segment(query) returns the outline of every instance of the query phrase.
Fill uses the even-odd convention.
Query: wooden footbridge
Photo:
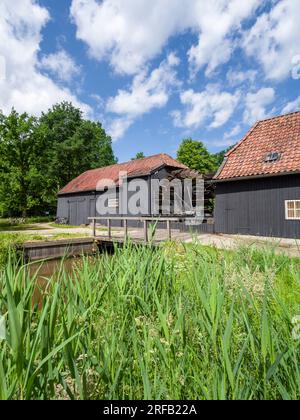
[[[100,217],[91,217],[91,236],[86,238],[51,241],[39,242],[28,242],[23,245],[24,254],[26,259],[32,261],[44,259],[51,259],[60,258],[66,256],[79,256],[85,254],[93,254],[100,250],[114,247],[116,245],[122,246],[129,240],[134,244],[144,246],[146,245],[155,247],[164,242],[173,240],[182,241],[190,238],[190,234],[182,232],[177,229],[173,229],[173,225],[177,225],[184,222],[185,218],[172,218],[162,217],[158,218],[148,217]],[[115,221],[121,222],[122,227],[113,227]],[[132,222],[138,225],[142,225],[142,228],[138,227],[131,227]],[[162,222],[166,228],[160,228]]]
[[[129,237],[129,228],[130,222],[135,222],[143,225],[142,231],[140,228],[134,228],[136,234],[130,237],[133,242],[137,241],[139,243],[142,241],[147,244],[150,240],[151,243],[160,242],[163,240],[172,240],[172,223],[181,223],[186,219],[180,218],[172,218],[162,217],[158,218],[150,217],[107,217],[105,218],[93,217],[88,219],[91,221],[92,229],[92,236],[97,239],[100,238],[97,234],[97,221],[101,222],[106,221],[107,227],[107,235],[101,235],[101,239],[108,241],[115,240],[123,242],[127,241]],[[123,235],[120,239],[120,235],[114,236],[113,233],[112,226],[114,221],[121,221],[124,227],[118,227],[118,230],[123,229]],[[162,230],[158,227],[163,222],[167,227],[163,230],[165,233],[165,237],[163,238],[159,235],[155,235],[156,231]],[[149,228],[150,224],[152,228],[150,235],[149,233]],[[137,230],[139,229],[140,233],[137,237]]]

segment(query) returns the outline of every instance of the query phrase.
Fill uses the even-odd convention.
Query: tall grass
[[[300,364],[299,341],[293,340],[291,319],[300,311],[299,261],[280,257],[269,251],[261,252],[243,249],[234,254],[201,248],[195,245],[179,248],[171,244],[165,249],[136,248],[130,245],[122,250],[117,250],[113,256],[101,255],[94,262],[87,258],[77,265],[71,278],[62,268],[53,279],[48,279],[37,295],[37,275],[30,278],[27,268],[10,261],[0,276],[0,312],[7,317],[7,340],[0,342],[0,398],[9,399],[300,399]]]
[[[18,246],[31,239],[34,240],[41,240],[44,238],[36,235],[26,235],[19,233],[0,233],[0,270],[6,265],[8,260],[10,256],[16,254],[16,250]]]

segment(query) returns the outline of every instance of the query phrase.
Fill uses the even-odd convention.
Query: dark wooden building
[[[144,199],[145,203],[138,217],[158,216],[153,211],[153,201],[151,196],[153,185],[153,180],[169,180],[191,178],[193,179],[199,177],[199,174],[189,170],[185,165],[183,165],[166,154],[160,154],[153,156],[103,168],[87,171],[72,181],[59,192],[58,197],[57,218],[71,225],[83,225],[89,223],[88,217],[102,217],[98,210],[99,197],[106,193],[107,199],[107,205],[112,211],[106,216],[120,216],[129,217],[138,215],[123,210],[126,206],[122,203],[123,175],[126,174],[129,183],[133,184],[132,193],[129,191],[125,197],[126,203],[130,202],[130,198],[136,191],[134,180],[143,180],[147,183],[149,196]],[[109,182],[113,182],[117,189],[110,194]],[[177,216],[173,208],[167,216]],[[122,223],[115,221],[117,226]]]
[[[214,179],[216,183],[215,223],[215,229],[217,233],[239,234],[285,238],[295,238],[300,239],[300,111],[292,114],[282,116],[258,122],[243,139],[227,154],[223,163]]]

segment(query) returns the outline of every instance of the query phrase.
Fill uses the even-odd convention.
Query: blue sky
[[[15,0],[2,0],[0,6],[0,108],[7,114],[12,107],[38,115],[60,100],[69,100],[80,106],[88,118],[101,121],[113,140],[114,151],[120,162],[128,160],[140,151],[148,155],[164,152],[174,156],[182,139],[188,137],[203,141],[210,151],[217,151],[227,147],[243,137],[251,125],[260,119],[300,109],[300,2],[296,0],[249,0],[245,3],[238,0],[104,0]]]

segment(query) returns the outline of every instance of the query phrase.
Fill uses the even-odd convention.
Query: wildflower
[[[160,340],[161,344],[168,346],[170,346],[170,344],[166,339],[162,338]]]
[[[138,328],[143,326],[143,317],[138,317],[134,319],[136,320],[135,321],[136,325]]]
[[[185,378],[182,376],[180,376],[179,378],[179,382],[183,387],[185,384]]]
[[[172,314],[170,313],[167,320],[167,324],[170,328],[174,322],[174,319]]]
[[[0,316],[0,341],[6,339],[5,322],[5,318],[2,316]]]
[[[81,361],[85,360],[88,356],[87,354],[83,354],[79,356],[77,360],[78,362]]]

